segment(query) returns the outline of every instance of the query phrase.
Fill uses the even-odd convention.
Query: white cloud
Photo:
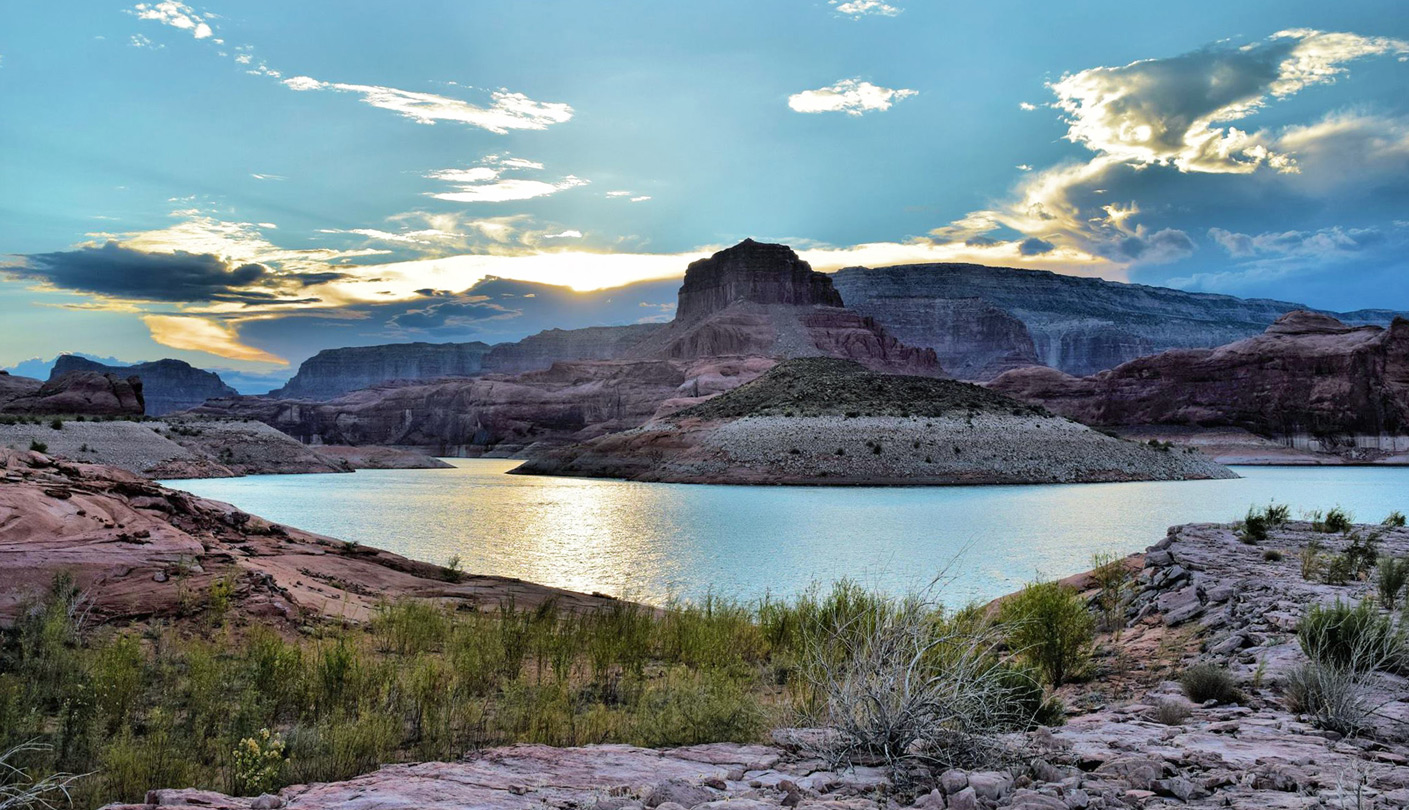
[[[834,6],[839,13],[856,18],[867,16],[895,16],[901,13],[902,9],[879,0],[829,0],[830,4]]]
[[[543,235],[543,239],[579,239],[583,237],[583,233],[579,230],[573,229],[569,229],[556,233]]]
[[[909,89],[890,89],[857,79],[844,79],[831,86],[800,92],[789,97],[788,103],[790,108],[799,113],[843,112],[857,117],[867,112],[888,110],[895,102],[917,95],[917,91]]]
[[[191,7],[183,3],[172,0],[156,3],[139,3],[131,10],[139,19],[155,21],[182,30],[189,31],[195,39],[206,39],[212,37],[213,31],[203,16],[193,11]]]
[[[1066,76],[1050,85],[1070,124],[1067,138],[1103,155],[1134,164],[1173,165],[1186,172],[1249,173],[1264,166],[1283,172],[1296,171],[1293,157],[1276,150],[1267,133],[1245,131],[1226,124],[1251,116],[1271,99],[1287,97],[1309,86],[1328,83],[1345,72],[1344,63],[1370,55],[1409,54],[1409,41],[1298,29],[1281,32],[1265,40],[1235,48],[1223,43],[1174,58],[1142,60],[1119,67],[1097,67]]]
[[[430,172],[427,177],[456,185],[453,191],[430,193],[433,198],[455,202],[485,202],[490,203],[523,200],[551,195],[556,192],[588,184],[586,180],[570,175],[554,182],[518,177],[504,177],[506,172],[542,169],[542,164],[521,159],[492,155],[485,159],[486,165],[461,169],[447,169]]]
[[[359,94],[365,104],[391,111],[422,124],[433,124],[440,120],[467,124],[503,135],[511,130],[539,130],[571,120],[574,110],[566,103],[548,103],[535,101],[523,94],[500,89],[491,93],[491,104],[486,107],[449,97],[382,86],[325,82],[306,76],[297,76],[282,80],[284,85],[296,91],[324,90]]]
[[[1037,105],[1027,102],[1019,102],[1019,108],[1024,111],[1034,111],[1038,109]]]
[[[641,195],[637,196],[631,197],[629,201],[633,203],[637,203],[651,200],[652,197],[648,195]]]
[[[633,192],[626,190],[613,190],[605,192],[605,196],[609,198],[623,198],[632,196]]]
[[[286,180],[286,177],[280,175],[257,173],[251,173],[251,177],[258,180],[279,181]]]
[[[1374,228],[1344,228],[1338,226],[1314,231],[1299,231],[1269,232],[1256,235],[1232,232],[1219,228],[1211,228],[1207,235],[1235,258],[1246,258],[1261,255],[1270,255],[1300,257],[1323,257],[1334,254],[1352,253],[1384,241],[1384,232]]]
[[[130,37],[129,43],[133,47],[155,50],[165,49],[165,45],[154,42],[146,36],[139,34],[135,34]]]

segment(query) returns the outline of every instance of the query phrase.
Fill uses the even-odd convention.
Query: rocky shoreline
[[[1352,737],[1326,730],[1286,708],[1286,675],[1305,661],[1294,630],[1310,605],[1365,597],[1371,585],[1359,580],[1336,586],[1301,579],[1294,560],[1312,542],[1334,555],[1357,533],[1377,533],[1382,555],[1409,555],[1409,530],[1371,525],[1329,535],[1307,523],[1289,523],[1258,544],[1245,543],[1236,526],[1204,524],[1171,527],[1166,538],[1128,561],[1135,580],[1117,634],[1104,637],[1091,680],[1062,688],[1068,722],[1011,738],[1022,754],[1006,770],[944,770],[930,786],[899,785],[881,767],[837,767],[816,753],[824,732],[802,729],[776,730],[769,745],[724,743],[660,750],[606,744],[565,749],[525,744],[473,753],[461,761],[392,765],[348,781],[294,786],[260,797],[238,798],[197,790],[152,790],[145,805],[112,805],[110,810],[155,806],[240,810],[372,807],[635,810],[772,810],[776,808],[967,810],[1105,810],[1186,806],[1278,810],[1298,808],[1401,808],[1409,806],[1409,681],[1397,674],[1374,672],[1363,686],[1377,708],[1373,727]],[[1228,667],[1243,695],[1238,703],[1194,702],[1185,697],[1175,677],[1197,663]],[[1092,587],[1090,575],[1071,580]]]

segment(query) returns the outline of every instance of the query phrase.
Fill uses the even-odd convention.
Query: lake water
[[[947,567],[950,578],[942,596],[950,604],[1003,595],[1038,575],[1060,577],[1088,569],[1093,552],[1131,553],[1160,540],[1170,524],[1238,519],[1251,504],[1284,503],[1298,511],[1343,505],[1360,520],[1377,522],[1394,509],[1409,512],[1409,467],[1239,467],[1240,480],[1067,485],[904,488],[743,487],[631,483],[621,481],[505,475],[518,461],[451,459],[454,469],[367,471],[343,475],[299,475],[172,481],[168,485],[227,502],[276,522],[438,563],[460,554],[467,571],[510,576],[581,591],[599,591],[652,601],[714,593],[743,598],[794,594],[811,584],[847,577],[893,593],[924,586]]]

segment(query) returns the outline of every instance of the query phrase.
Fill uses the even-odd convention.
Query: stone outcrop
[[[826,275],[816,272],[790,248],[784,245],[760,243],[749,238],[739,244],[692,263],[687,268],[679,294],[676,321],[690,321],[718,312],[738,301],[769,305],[843,307],[842,298]]]
[[[325,349],[302,363],[297,373],[284,386],[269,393],[273,398],[318,400],[329,399],[354,390],[393,380],[416,380],[446,377],[470,377],[482,373],[484,356],[490,351],[490,345],[482,342],[438,344],[420,342],[334,349]]]
[[[142,382],[142,393],[146,415],[157,416],[194,407],[210,398],[237,395],[236,390],[224,383],[216,373],[196,368],[183,361],[168,359],[125,366],[108,366],[78,355],[59,355],[49,378],[54,379],[75,371],[94,372],[124,377],[137,376]]]
[[[1297,311],[1281,317],[1261,335],[1212,349],[1176,350],[1135,360],[1111,370],[1080,379],[1053,369],[1033,368],[1009,371],[989,383],[995,389],[1091,425],[1172,425],[1211,428],[1232,427],[1273,438],[1299,449],[1365,451],[1394,454],[1409,451],[1409,319],[1397,318],[1388,329],[1374,326],[1348,326],[1325,314]]]
[[[233,582],[232,608],[241,614],[294,628],[321,617],[342,621],[366,621],[381,600],[415,597],[493,608],[509,598],[522,608],[554,599],[569,610],[608,605],[608,600],[498,577],[470,576],[450,583],[441,567],[281,526],[242,512],[229,505],[192,496],[113,467],[65,462],[39,453],[0,449],[0,572],[4,571],[0,600],[0,626],[10,626],[25,603],[41,596],[59,572],[67,572],[91,602],[93,620],[104,621],[178,617],[193,604],[206,604],[205,592],[216,582]]]
[[[622,478],[640,481],[695,483],[845,485],[920,485],[1058,483],[1236,477],[1230,471],[1195,452],[1163,450],[1117,439],[972,384],[924,377],[876,374],[853,362],[831,358],[804,358],[784,361],[759,378],[712,399],[636,428],[533,454],[514,473]]]
[[[0,413],[46,415],[139,416],[144,413],[143,384],[137,376],[123,378],[115,374],[89,371],[74,371],[52,377],[45,382],[8,375],[0,379]]]
[[[1210,348],[1257,335],[1283,314],[1306,307],[1296,303],[1198,293],[1031,270],[950,263],[845,269],[831,275],[836,287],[851,308],[874,319],[907,345],[936,348],[941,364],[959,378],[985,379],[1004,370],[1004,363],[982,364],[971,372],[964,366],[977,358],[1025,352],[1025,340],[1010,327],[974,328],[943,319],[954,301],[979,300],[1021,321],[1031,338],[1038,362],[1073,375],[1089,375],[1146,355],[1179,348]],[[1337,316],[1346,323],[1388,325],[1397,313],[1381,310],[1364,310]],[[960,308],[959,318],[974,318]]]
[[[846,308],[827,275],[815,272],[787,246],[746,241],[690,265],[680,290],[676,318],[632,349],[633,357],[684,360],[726,356],[757,356],[778,359],[827,355],[853,360],[876,370],[937,376],[943,372],[932,350],[908,346],[886,332],[877,323]]]

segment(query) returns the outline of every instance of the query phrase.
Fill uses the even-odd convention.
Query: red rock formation
[[[37,453],[0,448],[0,627],[12,624],[20,609],[43,594],[57,573],[69,573],[91,604],[95,620],[179,617],[193,605],[206,605],[205,590],[226,578],[235,584],[232,608],[241,613],[298,625],[320,615],[339,620],[364,621],[381,599],[420,597],[493,607],[510,598],[520,607],[536,605],[550,598],[575,609],[609,604],[606,600],[498,577],[471,576],[455,583],[448,582],[443,568],[374,549],[356,546],[274,524],[226,505],[160,486],[144,478],[110,466],[65,463]]]
[[[1171,424],[1239,427],[1266,437],[1320,437],[1319,441],[1334,443],[1332,437],[1361,437],[1359,441],[1381,441],[1389,451],[1409,437],[1409,320],[1397,318],[1388,329],[1374,326],[1351,327],[1325,314],[1297,311],[1281,317],[1261,335],[1213,349],[1176,350],[1141,358],[1089,377],[1076,378],[1048,368],[1019,369],[1005,373],[989,383],[995,389],[1090,424],[1121,425]]]
[[[676,321],[686,321],[704,317],[724,309],[735,302],[745,301],[763,304],[841,307],[843,303],[828,277],[815,271],[785,245],[760,243],[747,238],[741,243],[688,265],[679,295]]]
[[[140,378],[135,376],[122,378],[114,374],[88,371],[77,371],[60,375],[37,385],[19,382],[29,378],[6,376],[7,385],[0,387],[0,412],[34,414],[74,414],[108,416],[142,415],[145,409]],[[7,401],[2,401],[6,389],[14,396]]]

